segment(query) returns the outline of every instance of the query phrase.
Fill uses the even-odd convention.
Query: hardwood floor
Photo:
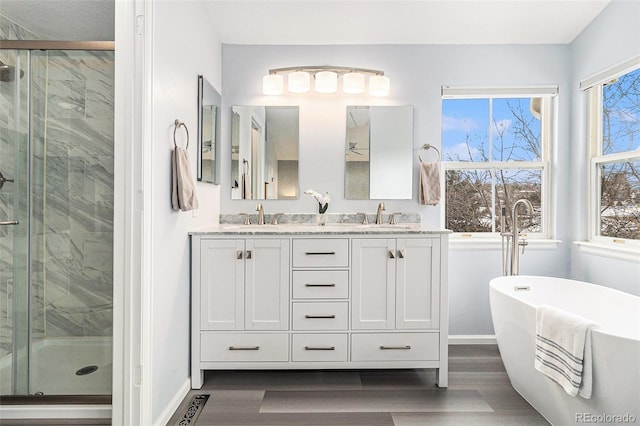
[[[274,371],[207,371],[203,388],[189,393],[168,424],[174,426],[181,420],[194,395],[209,394],[209,398],[197,417],[195,426],[222,425],[377,425],[417,426],[434,425],[442,426],[483,425],[548,425],[545,419],[511,388],[496,345],[455,345],[449,347],[449,389],[439,389],[435,384],[435,371],[427,369],[409,370],[334,370]],[[195,423],[182,422],[187,426]]]

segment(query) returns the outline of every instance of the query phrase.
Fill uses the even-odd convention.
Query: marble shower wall
[[[94,336],[112,336],[113,196],[113,94],[114,52],[48,51],[33,57],[33,68],[44,72],[41,76],[34,76],[34,91],[39,102],[33,104],[35,127],[32,155],[32,295],[32,331],[47,337]]]
[[[1,82],[0,87],[0,170],[7,179],[13,179],[15,182],[6,182],[0,190],[0,220],[19,220],[22,224],[26,223],[26,218],[23,214],[27,207],[27,200],[24,196],[28,174],[26,168],[28,151],[27,147],[28,115],[26,108],[19,108],[18,105],[28,105],[28,94],[27,85],[8,82]],[[0,360],[13,350],[13,336],[14,318],[18,317],[25,325],[27,321],[26,306],[22,309],[14,311],[13,298],[26,300],[25,286],[14,288],[15,278],[14,274],[18,276],[18,280],[26,278],[27,266],[27,226],[0,226]],[[26,52],[0,51],[0,61],[8,64],[25,66],[27,61]]]
[[[19,308],[25,315],[14,316],[13,299],[25,289],[28,269],[26,251],[29,237],[31,254],[31,290],[30,308],[32,337],[112,336],[113,150],[113,52],[55,51],[32,51],[32,76],[26,75],[17,83],[0,83],[0,169],[5,175],[17,179],[15,184],[7,183],[0,191],[0,219],[19,218],[21,225],[13,227],[0,227],[0,359],[11,352],[13,343],[12,329],[16,320],[26,322],[26,307]],[[30,76],[32,85],[32,131],[30,167],[29,173],[27,86]],[[15,51],[0,51],[0,60],[14,65],[18,59]],[[26,235],[29,212],[27,183],[31,179],[30,237]],[[26,53],[22,52],[19,59],[26,63]],[[18,104],[24,106],[18,113],[13,112]]]
[[[19,25],[11,20],[0,14],[0,40],[36,40],[40,38],[37,35],[31,31]]]

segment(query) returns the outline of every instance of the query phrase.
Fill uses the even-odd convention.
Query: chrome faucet
[[[382,211],[386,210],[385,209],[385,207],[384,203],[380,202],[378,206],[376,215],[376,219],[375,224],[382,224]]]
[[[519,199],[513,204],[511,215],[511,226],[512,228],[510,233],[505,232],[504,227],[504,217],[506,214],[506,209],[502,203],[501,234],[503,238],[503,270],[505,274],[514,275],[519,275],[519,247],[523,247],[523,253],[524,251],[524,247],[528,244],[526,240],[519,238],[518,221],[518,209],[520,205],[525,205],[529,215],[532,215],[534,211],[533,207],[530,201],[526,199]],[[508,253],[510,250],[510,269],[506,264],[509,257]],[[505,237],[507,242],[507,253],[505,253],[504,241]]]
[[[258,203],[256,207],[256,211],[258,212],[258,225],[264,225],[265,223],[264,216],[264,212],[263,207],[261,203]]]

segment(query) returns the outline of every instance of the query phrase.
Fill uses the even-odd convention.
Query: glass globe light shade
[[[263,77],[263,95],[281,95],[284,90],[284,79],[282,75],[274,74],[270,74]]]
[[[301,71],[297,71],[290,74],[288,78],[288,88],[289,92],[294,93],[307,93],[310,89],[310,74],[307,72]]]
[[[337,90],[337,73],[330,71],[322,71],[315,74],[315,91],[319,93],[335,93]]]
[[[369,78],[369,94],[373,96],[385,96],[389,95],[390,85],[390,78],[380,75],[375,75]]]
[[[351,72],[343,75],[343,92],[349,94],[359,94],[364,93],[365,87],[365,77],[363,74],[355,72]]]

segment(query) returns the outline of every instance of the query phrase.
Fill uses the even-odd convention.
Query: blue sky
[[[489,152],[488,135],[491,124],[492,141],[491,148],[493,161],[505,161],[509,158],[517,160],[536,161],[536,157],[531,149],[527,147],[523,139],[516,135],[517,119],[509,107],[522,111],[518,115],[529,123],[527,127],[532,131],[533,138],[539,146],[540,122],[532,116],[529,107],[530,99],[526,98],[518,99],[495,98],[491,103],[488,99],[444,99],[442,105],[442,145],[444,159],[468,161],[483,161],[483,155],[488,156]],[[512,146],[516,148],[511,151]]]
[[[614,83],[604,86],[603,93],[605,101],[605,106],[612,112],[609,115],[609,127],[604,126],[605,138],[610,138],[612,143],[610,147],[605,147],[604,153],[607,154],[640,149],[640,69],[629,73]],[[614,102],[606,103],[608,98],[613,98]],[[626,96],[620,97],[619,93],[626,93]]]

